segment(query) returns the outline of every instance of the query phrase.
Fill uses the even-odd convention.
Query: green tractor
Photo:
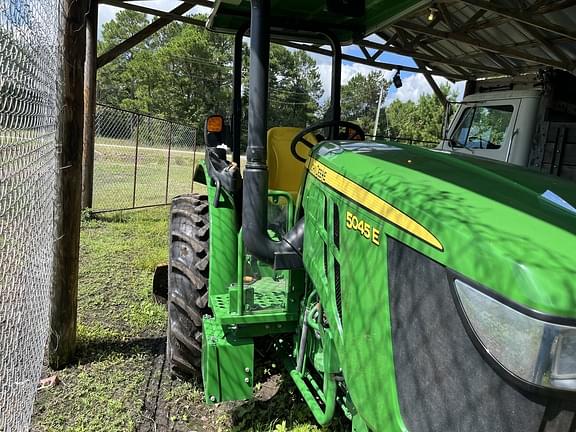
[[[305,1],[231,0],[217,2],[207,26],[214,31],[236,33],[234,102],[231,128],[232,156],[220,148],[225,128],[222,117],[212,116],[206,123],[207,156],[195,172],[195,180],[206,184],[207,195],[184,195],[174,199],[171,210],[168,298],[169,319],[167,357],[173,373],[189,376],[201,371],[207,404],[253,397],[255,340],[261,337],[273,338],[291,378],[319,424],[328,425],[338,408],[350,419],[353,431],[573,431],[576,427],[576,196],[574,184],[506,164],[390,143],[367,141],[361,128],[340,119],[341,45],[369,33],[395,13],[417,3],[412,0],[386,1],[309,0]],[[330,120],[303,130],[285,127],[267,130],[267,92],[270,38],[304,41],[332,45],[333,69]],[[240,174],[240,147],[242,38],[248,30],[251,39],[248,142],[245,170]]]

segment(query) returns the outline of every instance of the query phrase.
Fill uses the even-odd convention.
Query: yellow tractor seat
[[[275,127],[268,130],[267,137],[267,161],[269,172],[269,189],[285,191],[291,194],[295,200],[300,188],[305,168],[305,164],[295,158],[292,154],[290,146],[293,139],[302,129],[293,127]],[[300,142],[297,147],[298,154],[307,159],[308,157],[308,148]],[[309,134],[304,138],[312,144],[317,144],[318,142],[313,134]]]

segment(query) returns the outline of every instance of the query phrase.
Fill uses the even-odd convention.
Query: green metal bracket
[[[357,415],[354,415],[352,419],[352,432],[369,432],[369,430],[364,420]]]
[[[296,370],[292,368],[290,374],[296,385],[313,414],[317,422],[322,426],[326,425],[331,421],[335,411],[336,403],[336,382],[332,374],[328,373],[324,374],[324,381],[322,390],[310,373],[301,374]],[[317,399],[317,397],[323,402],[324,408],[321,407]],[[310,387],[314,389],[316,395],[313,394]]]
[[[234,400],[244,400],[252,397],[253,382],[254,344],[252,338],[239,338],[231,334],[226,334],[221,324],[215,318],[203,318],[202,372],[206,403],[213,403]]]

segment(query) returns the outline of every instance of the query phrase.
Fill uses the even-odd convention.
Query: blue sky
[[[401,71],[403,85],[400,89],[396,89],[392,86],[385,102],[386,106],[396,99],[403,101],[411,100],[416,101],[420,95],[433,92],[423,75]],[[330,57],[317,54],[310,54],[317,62],[326,95],[329,94],[331,71],[331,61]],[[382,71],[365,65],[344,61],[342,75],[344,85],[355,73],[367,74],[373,70]],[[146,0],[133,3],[165,11],[169,11],[182,3],[177,0]],[[389,53],[385,53],[378,59],[383,62],[415,67],[414,61],[410,58]],[[99,5],[99,37],[103,24],[114,18],[119,9],[106,5]],[[352,46],[342,49],[346,53],[362,56],[360,50],[356,47]],[[453,85],[460,96],[463,92],[464,82]],[[208,13],[209,9],[201,7],[194,7],[192,12]],[[384,71],[386,78],[390,80],[396,71]],[[439,85],[448,81],[441,77],[434,77]]]

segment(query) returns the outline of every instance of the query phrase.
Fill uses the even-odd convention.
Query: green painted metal
[[[352,420],[352,431],[407,431],[399,407],[393,352],[390,307],[388,288],[387,238],[394,238],[452,270],[529,309],[559,317],[576,318],[576,279],[574,275],[574,252],[576,248],[576,216],[542,198],[542,193],[549,189],[576,206],[576,190],[571,183],[495,162],[387,143],[325,142],[314,149],[313,158],[358,187],[354,195],[339,183],[327,184],[325,179],[309,174],[296,207],[289,195],[281,191],[269,191],[271,205],[287,198],[287,229],[293,226],[294,214],[305,214],[304,261],[306,271],[278,272],[246,255],[231,198],[224,192],[215,207],[216,190],[208,178],[211,226],[210,253],[210,304],[215,318],[204,318],[203,373],[207,399],[212,402],[248,398],[250,392],[254,337],[291,332],[294,338],[286,363],[292,378],[319,424],[328,424],[338,404]],[[367,35],[391,19],[429,2],[414,0],[366,0],[366,14],[353,18],[326,13],[326,0],[270,1],[273,26],[289,28],[296,17],[301,28],[332,31],[343,44]],[[207,27],[215,31],[235,32],[249,21],[249,0],[217,2]],[[376,214],[366,208],[370,193],[412,221],[403,227],[391,221],[389,213]],[[379,240],[346,227],[347,211],[379,231]],[[440,248],[416,235],[416,224],[440,242]],[[309,34],[288,33],[288,38],[308,38]],[[296,370],[296,360],[302,352],[303,366]],[[278,238],[281,233],[269,230],[270,238]],[[337,379],[346,382],[339,387]]]
[[[316,309],[312,307],[307,317],[310,326],[320,334],[321,342],[312,349],[314,369],[323,379],[321,388],[314,377],[305,367],[303,371],[296,370],[294,362],[287,362],[291,377],[308,405],[317,422],[321,425],[325,425],[329,423],[333,417],[337,403],[337,387],[335,376],[340,370],[338,359],[333,342],[331,331],[318,324],[312,316]],[[322,401],[322,405],[319,404],[318,400]],[[317,310],[320,314],[322,310]]]
[[[332,419],[335,411],[336,403],[336,383],[333,377],[329,376],[329,374],[325,374],[324,387],[322,394],[318,391],[317,383],[316,395],[312,392],[304,378],[296,370],[292,369],[290,375],[298,388],[318,423],[323,426],[329,423]],[[309,383],[315,383],[314,379],[311,375],[306,374]],[[319,402],[317,401],[316,397],[320,398],[324,405],[324,407],[320,406]]]
[[[288,280],[283,278],[276,280],[271,277],[264,277],[249,284],[243,284],[244,300],[244,306],[241,314],[237,313],[241,306],[238,302],[237,284],[230,285],[227,294],[211,295],[211,305],[212,309],[216,317],[224,324],[249,324],[273,322],[288,320],[296,320],[298,315],[287,313]]]
[[[376,220],[387,233],[457,272],[474,280],[517,303],[546,314],[572,318],[576,317],[576,290],[574,274],[574,251],[576,247],[576,214],[567,211],[543,199],[541,195],[549,189],[571,203],[576,203],[576,189],[572,183],[552,176],[544,176],[527,169],[465,156],[448,156],[441,153],[409,146],[380,144],[372,146],[369,152],[366,146],[349,145],[327,144],[320,148],[316,154],[327,166],[335,168],[342,174],[388,202],[430,230],[444,244],[444,252],[435,249],[407,232],[385,223],[381,218]]]
[[[294,18],[298,19],[298,26],[318,30],[328,30],[334,33],[342,43],[350,43],[356,38],[361,38],[381,28],[383,23],[409,11],[427,2],[419,0],[366,0],[365,13],[357,17],[346,16],[328,12],[326,6],[326,0],[293,0],[289,1],[277,0],[270,0],[272,21],[279,24],[280,28],[285,20],[294,28]],[[224,2],[217,2],[207,25],[209,29],[220,32],[234,33],[249,22],[250,10],[249,0],[241,0],[237,5]],[[298,39],[299,35],[295,33],[291,36]]]
[[[206,183],[209,201],[210,236],[209,243],[210,250],[209,285],[210,300],[213,295],[218,295],[227,293],[229,286],[236,281],[237,273],[237,234],[238,226],[234,201],[232,197],[222,189],[218,199],[218,206],[214,205],[217,194],[216,188],[209,176],[203,159],[199,164],[196,176],[202,170]]]
[[[229,400],[242,400],[251,398],[253,387],[253,374],[254,346],[252,338],[240,338],[231,333],[226,333],[221,325],[217,320],[210,318],[203,318],[203,327],[202,371],[206,403],[216,403]]]
[[[576,191],[572,184],[525,170],[473,158],[447,155],[407,146],[375,143],[326,143],[317,147],[313,156],[323,164],[381,198],[429,230],[443,245],[442,251],[386,220],[385,215],[376,215],[347,196],[345,190],[337,190],[309,174],[303,197],[306,220],[304,259],[307,272],[318,294],[327,319],[348,391],[357,412],[353,417],[354,430],[406,431],[399,408],[394,367],[388,292],[387,237],[395,238],[453,270],[520,304],[543,313],[576,319],[576,283],[573,252],[576,248],[576,215],[542,199],[540,194],[549,189],[571,203],[576,204]],[[346,211],[381,231],[379,246],[355,230],[346,229]],[[335,292],[335,264],[340,266],[341,298],[341,316],[338,310]],[[339,209],[337,246],[334,237],[334,204]]]

